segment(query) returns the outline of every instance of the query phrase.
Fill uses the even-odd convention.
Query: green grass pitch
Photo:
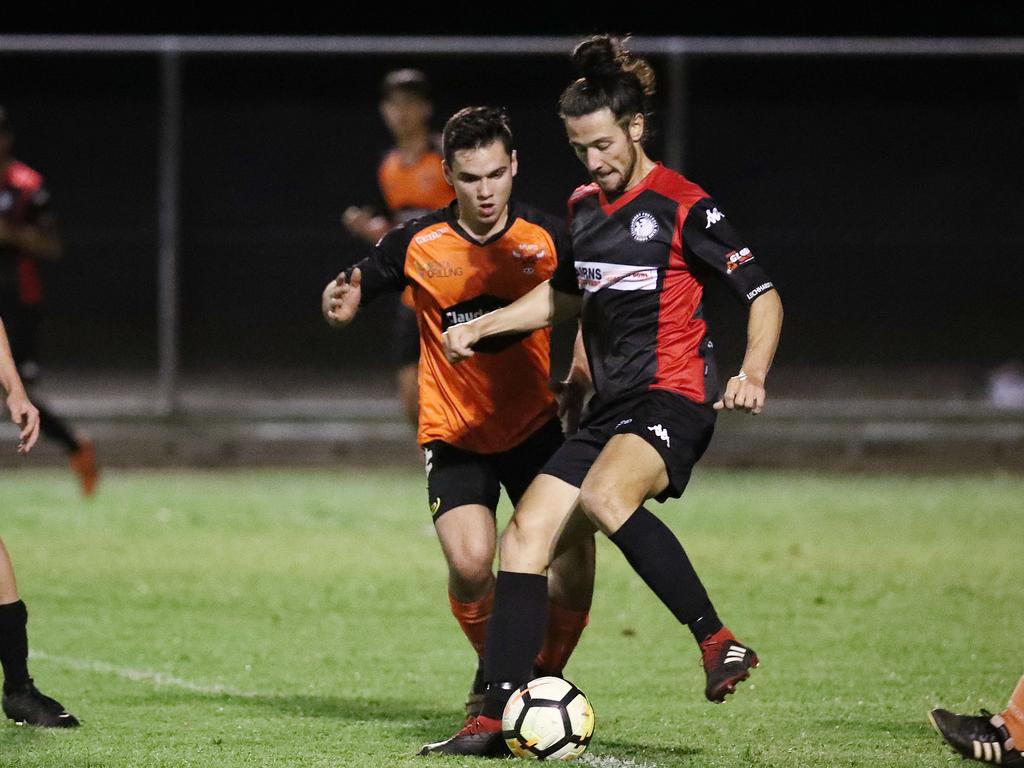
[[[20,469],[0,474],[0,530],[11,551],[30,614],[31,668],[41,689],[58,697],[85,722],[78,731],[55,733],[0,722],[0,766],[82,768],[189,766],[416,766],[426,759],[412,756],[422,742],[446,736],[457,727],[474,660],[447,608],[442,556],[430,526],[421,473],[414,471],[356,471],[108,472],[97,499],[83,502],[65,473]],[[705,702],[696,648],[605,539],[599,543],[598,582],[591,624],[567,673],[590,697],[597,713],[596,739],[583,763],[604,768],[658,766],[960,766],[926,723],[929,707],[1001,710],[1024,667],[1024,614],[1020,613],[1023,478],[1003,476],[924,478],[846,476],[699,470],[683,500],[656,507],[683,539],[724,619],[762,657],[762,667],[721,707]],[[445,765],[477,765],[473,759],[440,760]]]

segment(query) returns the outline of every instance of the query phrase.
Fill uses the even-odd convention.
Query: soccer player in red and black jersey
[[[12,562],[0,537],[0,667],[3,673],[3,690],[0,706],[7,717],[17,722],[48,727],[73,727],[79,724],[76,718],[65,710],[61,704],[39,692],[28,672],[27,610],[18,593]],[[25,455],[30,451],[38,438],[40,426],[40,414],[28,397],[17,370],[2,320],[0,320],[0,388],[6,395],[6,403],[11,419],[20,429],[18,452]]]
[[[376,243],[393,227],[446,206],[454,195],[443,174],[440,141],[429,129],[433,111],[428,80],[420,70],[402,69],[387,74],[381,85],[380,113],[396,144],[381,161],[377,174],[381,199],[376,206],[350,206],[341,218],[349,232],[372,244]],[[393,355],[398,369],[396,376],[400,399],[409,421],[415,426],[418,412],[417,389],[417,371],[419,355],[418,327],[410,293],[406,292],[397,308],[393,333]]]
[[[445,171],[457,199],[450,205],[399,226],[383,237],[370,255],[325,287],[322,299],[323,316],[334,326],[348,325],[362,305],[388,293],[411,290],[420,338],[418,440],[424,451],[428,499],[435,528],[448,565],[449,608],[478,655],[482,653],[493,601],[496,534],[495,513],[502,486],[514,505],[541,468],[563,443],[556,401],[548,386],[550,333],[547,329],[507,336],[480,347],[480,354],[466,365],[453,366],[446,360],[441,336],[448,327],[514,301],[552,276],[558,259],[569,247],[564,221],[510,198],[518,163],[508,118],[502,109],[469,106],[451,117],[444,128]],[[593,583],[593,537],[581,537],[553,563],[546,627],[533,662],[545,674],[560,674],[587,622]],[[482,677],[467,702],[467,714],[478,714],[482,698]]]
[[[37,378],[36,341],[43,300],[43,292],[38,266],[39,260],[55,260],[61,257],[61,243],[56,230],[56,219],[50,207],[50,197],[42,175],[13,157],[13,133],[5,112],[0,106],[0,315],[5,319],[13,355],[23,380],[30,385]],[[90,440],[76,433],[59,417],[43,404],[38,403],[42,433],[64,445],[72,467],[79,479],[82,491],[87,496],[94,492],[98,479],[94,448]]]
[[[503,752],[500,717],[510,693],[531,678],[530,657],[539,644],[545,621],[546,573],[552,553],[595,527],[610,537],[640,576],[698,642],[705,670],[707,699],[721,703],[759,662],[755,653],[725,629],[682,546],[670,529],[642,505],[646,500],[679,497],[712,436],[717,409],[760,413],[765,401],[765,379],[777,347],[783,311],[774,286],[719,206],[697,185],[650,159],[642,147],[647,125],[646,101],[653,92],[653,72],[644,60],[633,57],[616,37],[597,36],[578,45],[572,58],[582,76],[564,91],[559,105],[570,143],[595,182],[574,192],[569,203],[573,263],[562,259],[553,277],[510,306],[447,330],[445,351],[453,362],[473,357],[480,343],[490,337],[548,326],[562,318],[579,315],[595,393],[580,428],[548,462],[526,492],[501,540],[501,562],[485,656],[486,695],[483,713],[448,740],[425,746],[421,753],[496,755]],[[722,399],[718,399],[713,354],[702,307],[703,284],[721,279],[749,308],[747,349],[741,371],[729,379]]]

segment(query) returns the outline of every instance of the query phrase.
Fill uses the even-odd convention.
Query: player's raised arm
[[[549,281],[545,281],[509,305],[493,311],[471,321],[453,326],[444,333],[445,354],[450,362],[456,363],[474,355],[473,348],[481,339],[502,334],[529,332],[552,325],[560,321],[579,314],[581,303],[580,297],[554,289]]]

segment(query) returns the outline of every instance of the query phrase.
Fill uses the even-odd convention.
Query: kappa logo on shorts
[[[629,418],[630,419],[626,419],[622,420],[615,425],[616,430],[625,425],[632,423],[633,419]]]
[[[432,463],[433,455],[433,450],[428,448],[424,448],[425,466],[425,470],[428,477],[433,467]]]
[[[714,224],[718,223],[721,219],[725,217],[725,213],[721,212],[716,207],[707,211],[707,221],[705,229],[709,228]]]
[[[646,242],[652,239],[658,232],[659,228],[657,220],[651,213],[645,211],[641,211],[632,218],[630,228],[633,239],[638,242]]]
[[[668,447],[671,447],[670,442],[670,437],[668,431],[660,424],[648,427],[648,430],[653,432],[657,437],[665,442]]]

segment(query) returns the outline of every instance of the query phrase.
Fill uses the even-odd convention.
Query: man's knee
[[[588,476],[581,487],[580,504],[587,517],[600,529],[607,534],[613,533],[627,520],[642,500],[637,501],[626,499],[615,483],[601,477],[595,478]]]
[[[494,548],[488,543],[466,542],[448,553],[449,574],[452,579],[456,580],[466,588],[482,588],[488,586],[493,576]]]
[[[544,527],[525,524],[514,516],[501,536],[500,553],[502,570],[531,573],[544,573],[550,564],[549,543]]]

